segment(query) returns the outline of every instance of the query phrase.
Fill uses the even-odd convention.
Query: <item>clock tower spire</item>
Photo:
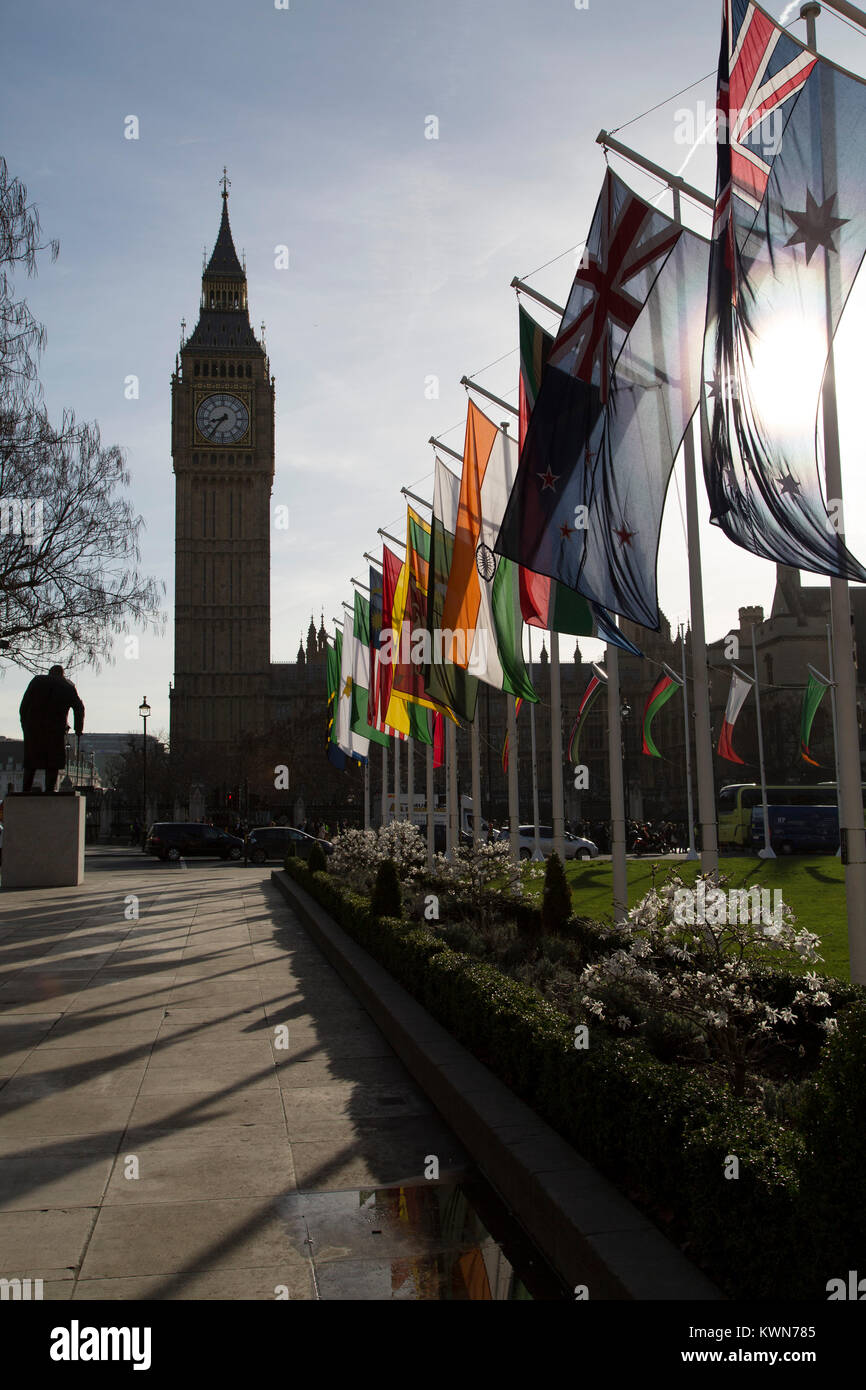
[[[270,721],[270,497],[274,474],[274,386],[266,354],[249,321],[246,272],[235,250],[228,214],[229,178],[223,169],[221,222],[211,256],[203,272],[199,318],[193,333],[181,343],[179,366],[172,378],[172,448],[176,498],[175,679],[171,695],[171,751],[193,780],[207,785],[214,805],[222,783],[229,787],[243,780],[242,762],[251,740],[265,733]]]

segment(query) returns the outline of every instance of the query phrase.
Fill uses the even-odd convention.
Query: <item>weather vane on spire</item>
[[[220,180],[222,187],[222,195],[225,200],[228,196],[228,189],[231,185],[231,181],[228,179],[226,166],[224,166],[222,178]]]

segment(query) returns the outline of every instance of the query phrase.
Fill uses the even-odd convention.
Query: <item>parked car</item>
[[[145,850],[163,860],[176,861],[184,857],[199,856],[214,856],[226,860],[236,860],[242,857],[244,844],[242,839],[216,827],[198,823],[156,823],[151,826],[146,839]]]
[[[294,827],[284,826],[255,827],[247,836],[247,848],[248,856],[254,864],[261,864],[269,860],[284,860],[287,846],[290,841],[294,843],[296,855],[307,860],[314,844],[318,844],[327,856],[333,852],[333,846],[330,842],[318,839]]]
[[[564,831],[564,855],[566,860],[573,859],[587,860],[598,856],[599,850],[594,842]],[[532,857],[535,847],[535,829],[533,824],[518,826],[518,852],[521,860],[527,860]],[[539,825],[539,848],[545,858],[554,852],[554,835],[552,826]],[[505,827],[499,831],[499,839],[508,841],[510,837],[509,829]]]

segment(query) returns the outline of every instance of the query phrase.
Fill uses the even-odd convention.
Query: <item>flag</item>
[[[352,728],[353,708],[353,678],[352,673],[355,647],[353,625],[353,613],[346,609],[343,627],[340,662],[340,676],[336,702],[336,743],[349,758],[359,763],[366,762],[368,751],[368,740],[364,737],[354,733]]]
[[[344,770],[346,763],[346,756],[337,743],[337,702],[341,664],[341,634],[337,631],[335,646],[327,642],[326,672],[328,703],[328,728],[327,751],[329,760],[340,770]]]
[[[602,640],[611,642],[640,657],[642,653],[620,633],[610,615],[575,590],[521,566],[520,571],[520,602],[523,619],[529,625],[565,634],[595,636]],[[542,375],[555,340],[520,306],[519,311],[520,371],[519,376],[519,446],[522,453],[531,414],[540,389]]]
[[[784,565],[864,582],[866,571],[848,550],[840,533],[838,501],[824,498],[816,457],[816,416],[829,345],[866,249],[866,179],[863,174],[862,133],[866,119],[866,84],[809,51],[749,0],[726,0],[719,67],[720,130],[718,140],[717,183],[704,350],[701,413],[703,465],[713,521],[732,541],[750,552]]]
[[[509,761],[509,737],[508,732],[506,732],[501,759],[503,772],[507,774]],[[515,699],[515,722],[520,711],[523,702],[522,698]]]
[[[642,753],[655,757],[662,757],[652,737],[651,726],[659,711],[677,691],[681,689],[682,682],[665,670],[652,689],[646,703],[643,718],[643,730]]]
[[[639,198],[608,169],[587,242],[529,422],[520,468],[495,548],[498,553],[581,592],[588,599],[650,628],[659,629],[656,564],[663,505],[673,462],[698,400],[709,243]]]
[[[424,664],[429,658],[432,637],[426,626],[430,544],[430,526],[410,506],[407,510],[407,533],[406,554],[395,585],[392,609],[390,654],[386,635],[382,650],[382,661],[389,654],[393,669],[392,683],[387,716],[390,723],[426,743],[433,742],[430,717],[423,711],[449,713],[446,706],[438,704],[427,696],[424,684]]]
[[[809,748],[812,725],[819,706],[827,689],[828,682],[818,677],[810,668],[808,685],[805,689],[801,713],[800,744],[800,751],[802,759],[814,767],[822,766],[811,755]]]
[[[355,596],[352,641],[353,645],[352,660],[352,698],[351,731],[368,741],[387,746],[389,742],[389,735],[371,725],[369,721],[370,655],[370,602],[357,590]]]
[[[744,766],[744,761],[735,753],[732,743],[733,728],[745,701],[752,687],[753,682],[734,671],[732,675],[730,688],[717,753],[727,760]]]
[[[425,667],[424,676],[425,688],[429,696],[453,710],[462,721],[472,722],[475,717],[479,681],[463,668],[445,660],[444,648],[450,645],[443,631],[442,619],[452,560],[460,497],[460,479],[437,456],[435,464],[434,502],[431,529],[430,571],[428,593],[427,626],[432,642],[430,663]]]
[[[582,698],[578,710],[578,714],[569,736],[567,758],[570,763],[579,764],[579,739],[587,721],[590,710],[607,682],[606,673],[599,667],[593,664],[592,669],[593,673]]]
[[[393,672],[393,663],[381,660],[381,633],[390,629],[394,593],[401,568],[401,561],[387,547],[383,547],[383,567],[380,571],[371,565],[370,572],[370,588],[371,592],[370,619],[371,685],[368,709],[372,726],[381,732],[405,740],[408,731],[395,729],[386,722]]]
[[[518,568],[509,561],[497,560],[493,548],[517,468],[517,443],[494,424],[470,401],[468,406],[463,467],[451,566],[441,622],[452,648],[445,656],[484,682],[514,695],[538,701],[523,660]]]

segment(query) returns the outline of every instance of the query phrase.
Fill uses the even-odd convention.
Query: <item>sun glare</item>
[[[798,317],[780,317],[754,346],[752,364],[749,374],[750,392],[756,410],[764,425],[776,435],[783,435],[790,429],[795,429],[802,418],[804,398],[817,407],[826,354],[826,342]]]

